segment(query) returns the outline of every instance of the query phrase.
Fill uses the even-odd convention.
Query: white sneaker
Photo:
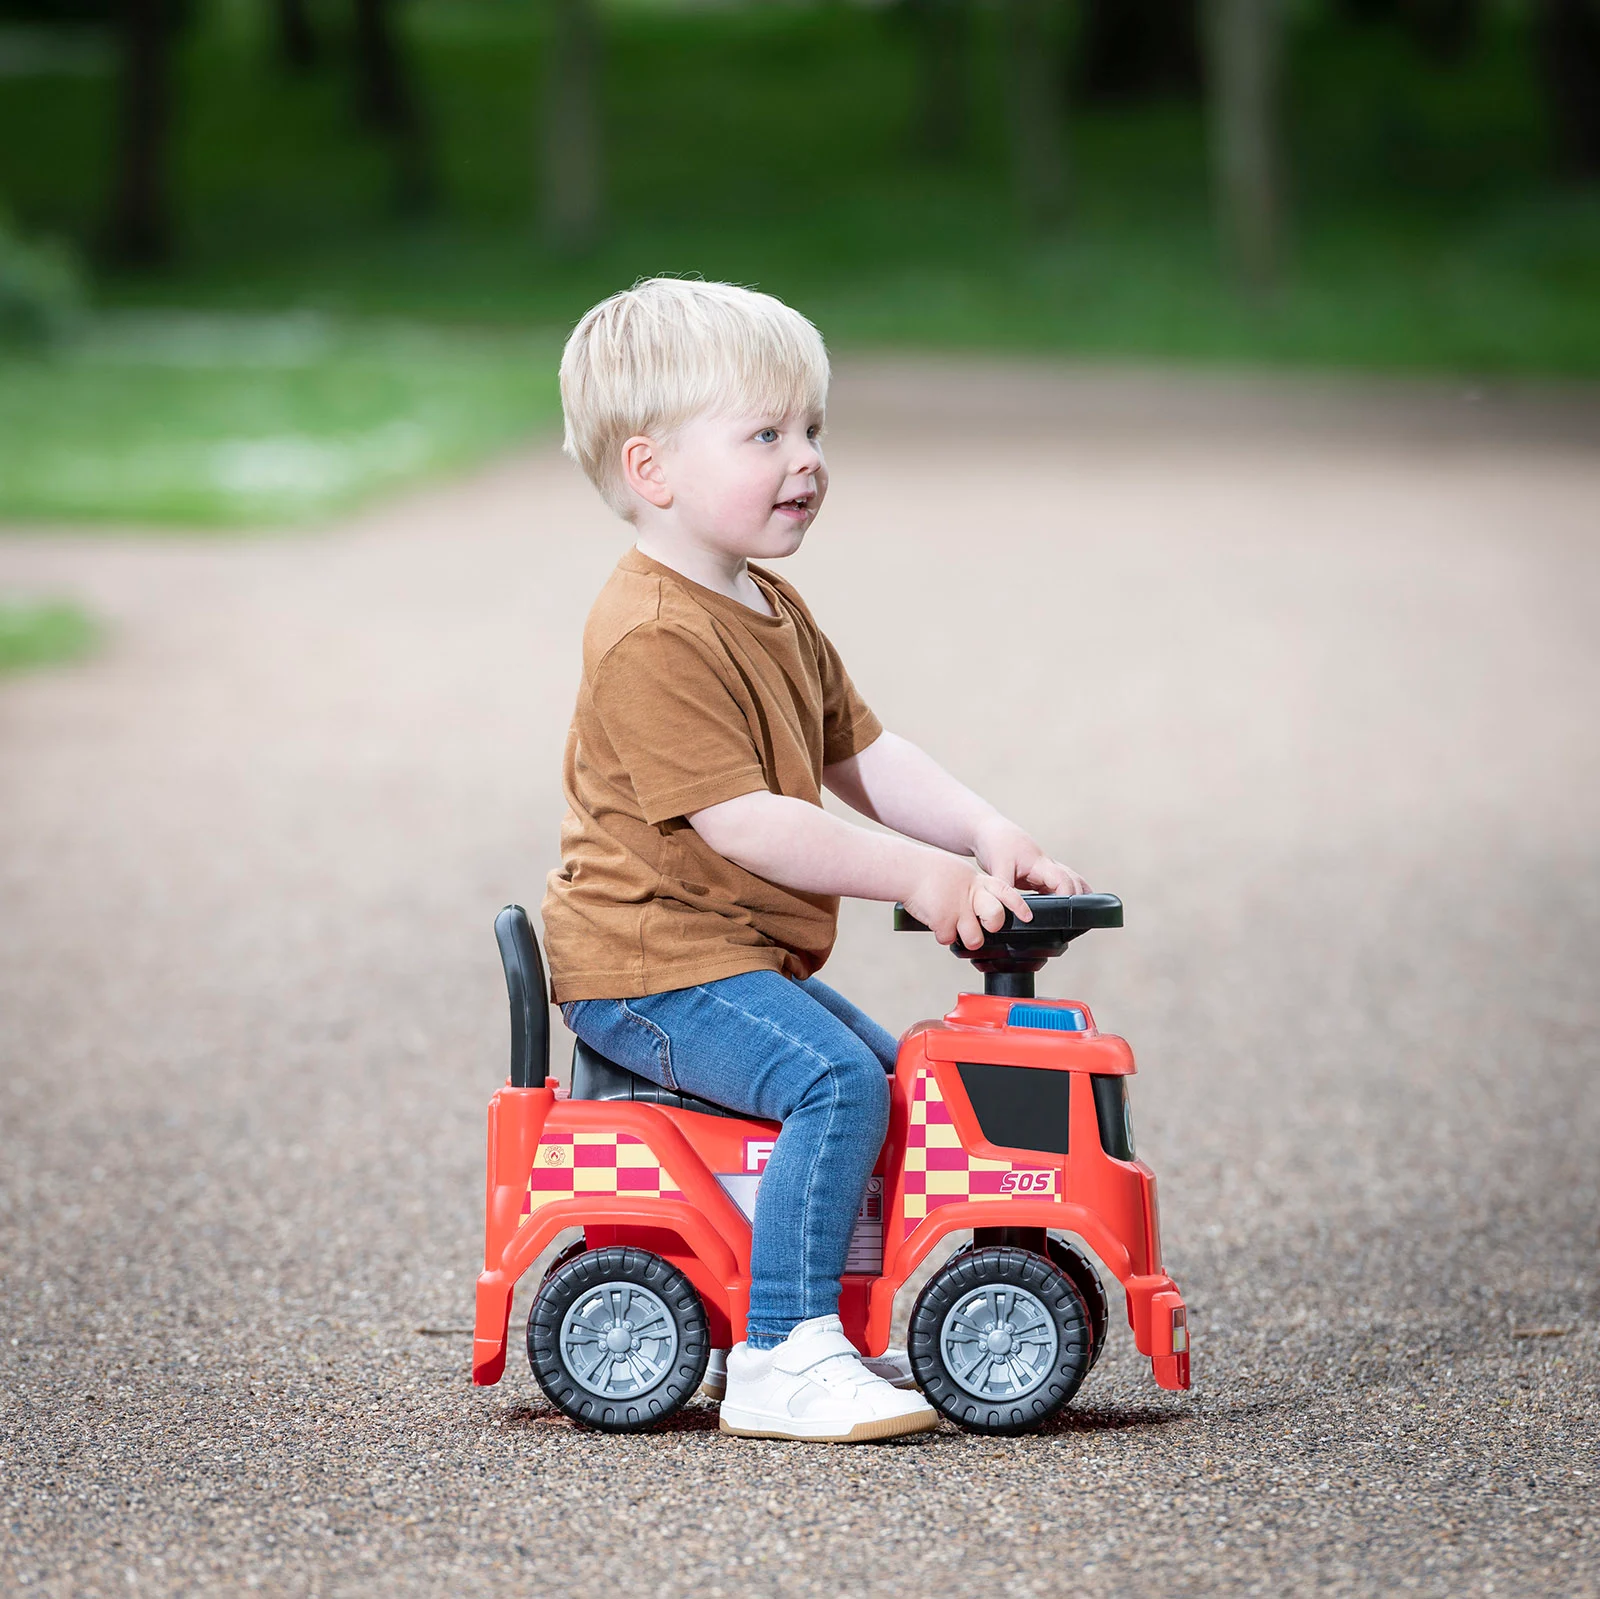
[[[698,1394],[714,1401],[721,1401],[725,1395],[728,1351],[714,1348],[710,1353],[706,1370]]]
[[[913,1374],[907,1350],[890,1345],[881,1356],[860,1356],[861,1362],[869,1371],[887,1381],[895,1388],[905,1390],[916,1390],[918,1385]]]
[[[870,1372],[882,1378],[898,1389],[914,1389],[918,1386],[911,1368],[907,1350],[892,1345],[880,1356],[857,1355],[863,1366]],[[714,1348],[710,1353],[706,1372],[698,1394],[714,1401],[720,1401],[725,1397],[728,1351]]]
[[[726,1394],[720,1411],[720,1430],[740,1436],[839,1442],[862,1442],[931,1430],[939,1424],[939,1415],[919,1394],[903,1392],[869,1369],[844,1334],[837,1315],[803,1321],[773,1350],[752,1350],[742,1342],[729,1351],[726,1363]]]

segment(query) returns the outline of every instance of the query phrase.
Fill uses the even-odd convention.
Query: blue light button
[[[1013,1004],[1008,1013],[1007,1026],[1043,1030],[1074,1032],[1087,1030],[1088,1024],[1084,1011],[1075,1008],[1034,1004]]]

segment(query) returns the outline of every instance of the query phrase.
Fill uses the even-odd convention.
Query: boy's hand
[[[983,870],[1003,883],[1046,893],[1072,895],[1090,892],[1088,883],[1077,873],[1046,855],[1033,839],[1018,826],[1001,817],[996,817],[979,827],[975,838],[973,852]]]
[[[910,913],[929,927],[940,944],[952,945],[958,937],[968,949],[977,949],[983,942],[985,930],[996,931],[1004,924],[1008,909],[1025,922],[1033,917],[1020,891],[1012,883],[976,870],[962,859],[940,852],[928,852],[929,858],[912,892],[905,895],[903,902]]]

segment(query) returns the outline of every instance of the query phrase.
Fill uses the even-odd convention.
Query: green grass
[[[115,520],[201,528],[301,522],[324,516],[380,490],[466,464],[549,423],[559,414],[552,341],[534,334],[339,322],[308,313],[272,315],[144,313],[108,315],[59,355],[0,365],[0,513],[13,518]]]
[[[0,600],[0,672],[74,659],[88,652],[97,641],[98,632],[90,617],[75,607],[66,603],[24,604]]]
[[[177,162],[182,249],[161,274],[103,278],[98,298],[117,315],[62,361],[0,364],[0,516],[125,518],[220,525],[315,518],[390,484],[471,459],[554,420],[553,357],[561,335],[593,300],[652,271],[696,273],[770,288],[814,316],[836,350],[913,347],[1370,371],[1583,377],[1600,376],[1600,193],[1557,183],[1526,30],[1499,8],[1469,56],[1448,68],[1426,63],[1398,31],[1336,25],[1314,5],[1299,8],[1291,60],[1292,228],[1282,284],[1263,304],[1241,297],[1222,268],[1210,213],[1201,109],[1185,102],[1072,111],[1069,156],[1075,191],[1071,225],[1043,239],[1021,227],[1008,197],[1002,94],[992,15],[982,24],[973,140],[960,162],[935,167],[910,149],[914,79],[910,36],[894,10],[830,3],[687,9],[618,2],[608,27],[609,233],[589,258],[561,260],[537,242],[534,153],[543,12],[529,0],[414,0],[404,9],[437,146],[441,204],[424,218],[394,213],[383,151],[355,128],[341,61],[297,82],[273,69],[262,5],[212,0],[185,48]],[[0,79],[0,196],[26,228],[90,241],[96,229],[112,100],[104,72]],[[171,324],[122,320],[133,312],[182,314]]]

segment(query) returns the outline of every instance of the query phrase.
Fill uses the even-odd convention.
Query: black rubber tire
[[[581,1238],[570,1243],[561,1250],[548,1266],[541,1279],[541,1287],[561,1268],[587,1251],[586,1242]]]
[[[1048,1254],[1053,1263],[1071,1277],[1086,1305],[1089,1314],[1091,1342],[1090,1370],[1098,1362],[1104,1349],[1109,1327],[1109,1302],[1101,1277],[1086,1254],[1068,1240],[1051,1233],[1047,1241]]]
[[[551,1403],[572,1419],[607,1432],[640,1432],[658,1424],[676,1412],[701,1387],[710,1352],[708,1319],[700,1296],[684,1273],[651,1252],[631,1247],[612,1246],[582,1253],[550,1273],[536,1296],[529,1317],[527,1343],[532,1372]],[[582,1296],[609,1283],[631,1283],[650,1290],[663,1304],[674,1321],[678,1339],[677,1357],[653,1388],[611,1401],[584,1388],[567,1367],[560,1346],[560,1330],[568,1309]]]
[[[1101,1277],[1089,1257],[1079,1248],[1061,1235],[1039,1229],[1037,1235],[1047,1256],[1072,1278],[1085,1302],[1089,1316],[1091,1341],[1090,1370],[1096,1365],[1104,1349],[1109,1327],[1109,1302]],[[965,1254],[983,1246],[974,1240],[965,1244],[956,1253]],[[1038,1247],[1018,1238],[1012,1238],[1006,1247]]]
[[[1091,1359],[1090,1313],[1072,1277],[1038,1252],[1011,1247],[987,1247],[961,1251],[928,1281],[917,1300],[910,1317],[908,1351],[915,1378],[929,1402],[963,1429],[983,1434],[1014,1435],[1039,1427],[1072,1399],[1087,1373]],[[1039,1300],[1055,1323],[1059,1343],[1054,1367],[1039,1386],[1016,1400],[990,1404],[960,1387],[944,1363],[940,1335],[947,1315],[969,1293],[998,1284],[1023,1288]]]

